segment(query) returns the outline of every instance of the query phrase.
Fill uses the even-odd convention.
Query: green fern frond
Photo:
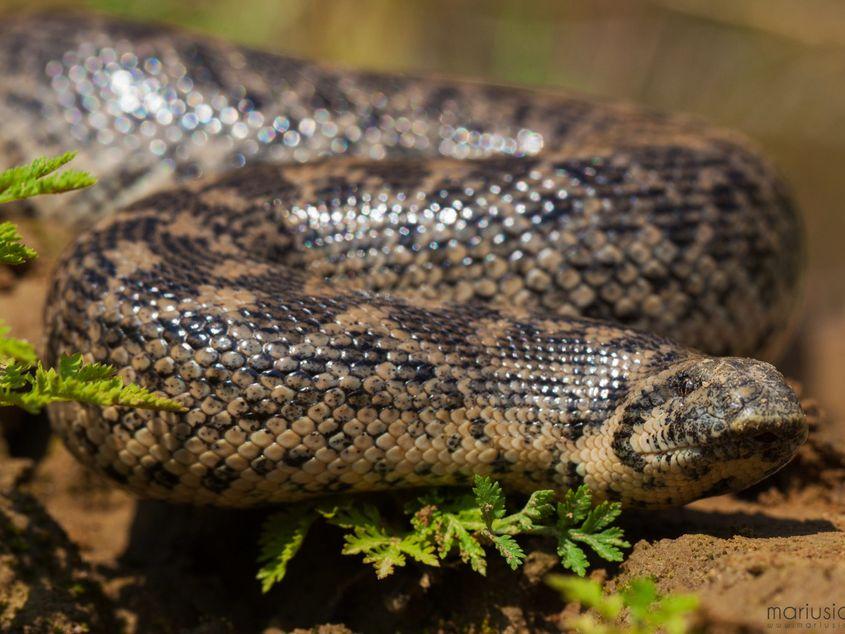
[[[511,569],[515,570],[525,561],[525,553],[514,537],[507,535],[491,535],[492,543]]]
[[[299,550],[310,527],[318,516],[314,509],[311,505],[303,504],[291,506],[270,516],[263,525],[259,542],[261,549],[259,561],[262,565],[257,574],[257,579],[261,582],[262,592],[266,593],[277,583],[283,579],[287,571],[287,565]]]
[[[582,576],[587,572],[587,557],[581,545],[587,546],[603,559],[615,562],[622,561],[623,557],[622,549],[630,547],[629,541],[624,540],[621,528],[609,526],[621,514],[621,504],[605,501],[592,507],[588,486],[583,485],[574,491],[567,491],[562,502],[557,505],[557,551],[563,566]]]
[[[489,528],[492,528],[492,524],[493,520],[502,518],[505,513],[505,498],[500,484],[486,476],[476,476],[473,490],[478,508],[481,510],[482,519]]]
[[[25,375],[25,385],[29,390],[21,390],[24,385],[0,390],[0,403],[20,407],[34,414],[50,403],[60,401],[74,401],[96,405],[137,407],[167,411],[183,411],[183,406],[171,400],[157,395],[135,384],[125,384],[121,378],[116,376],[113,368],[100,364],[84,364],[80,354],[64,356],[60,359],[58,368],[46,368],[39,362],[33,373]],[[9,373],[9,365],[4,372]]]
[[[568,630],[581,634],[649,634],[659,632],[670,634],[685,634],[691,630],[691,617],[700,605],[696,595],[682,594],[660,595],[653,580],[646,578],[635,578],[619,592],[606,593],[598,581],[556,574],[550,574],[545,579],[546,584],[559,592],[566,601],[579,604],[589,611],[569,618],[564,624]],[[623,614],[627,608],[627,617]]]
[[[21,235],[20,235],[16,226],[9,221],[0,222],[0,263],[8,265],[20,265],[37,257],[35,250],[23,244]]]
[[[30,368],[30,365],[21,363],[17,361],[12,361],[3,367],[0,373],[0,404],[4,404],[2,398],[2,394],[23,389],[28,385]]]
[[[33,346],[29,342],[7,336],[11,329],[0,322],[0,365],[12,361],[16,361],[26,367],[30,367],[37,362],[37,355]]]
[[[324,506],[318,510],[329,524],[349,530],[344,539],[343,554],[362,554],[365,562],[373,565],[378,578],[383,578],[393,572],[395,568],[406,565],[408,557],[427,565],[438,566],[439,562],[434,552],[434,547],[423,535],[411,532],[397,530],[385,524],[377,507],[371,504],[358,505],[348,504],[341,504],[332,506]]]
[[[9,329],[0,323],[0,404],[17,406],[34,413],[52,402],[70,400],[104,406],[116,405],[174,411],[180,411],[184,408],[172,400],[158,396],[137,385],[126,385],[110,366],[99,364],[84,364],[80,354],[62,358],[57,369],[45,368],[38,360],[33,346],[26,342],[8,336]],[[87,173],[71,170],[55,173],[75,157],[74,151],[51,158],[39,158],[27,165],[15,167],[0,172],[0,204],[37,195],[59,193],[90,186],[97,181]],[[9,222],[1,222],[0,227],[0,263],[14,265],[21,264],[36,257],[36,252],[24,244],[16,226]]]
[[[434,546],[426,540],[424,536],[409,532],[400,532],[392,531],[382,524],[379,517],[373,523],[354,527],[353,531],[345,536],[342,552],[349,555],[364,554],[364,562],[372,564],[379,580],[393,573],[394,569],[405,565],[408,557],[427,565],[438,567],[439,563],[434,551]]]
[[[450,500],[440,495],[434,494],[420,498],[421,509],[412,517],[412,525],[418,533],[424,535],[435,544],[440,559],[446,559],[454,550],[462,562],[469,564],[472,569],[482,575],[486,575],[486,553],[481,543],[473,532],[482,529],[481,512],[475,505],[474,496],[467,494],[459,495]]]
[[[585,545],[605,560],[616,561],[622,556],[621,548],[629,546],[622,537],[621,529],[610,525],[619,514],[619,505],[605,502],[593,507],[588,488],[584,486],[565,494],[561,503],[554,505],[555,492],[550,490],[535,491],[519,511],[507,515],[507,501],[500,484],[485,476],[475,476],[473,491],[458,489],[431,490],[405,506],[405,514],[410,516],[411,530],[404,530],[383,518],[377,506],[348,499],[336,499],[310,507],[328,523],[346,531],[342,553],[362,556],[365,563],[372,564],[379,579],[411,561],[436,567],[453,555],[482,575],[487,574],[486,546],[491,546],[502,556],[509,567],[515,569],[524,562],[525,553],[516,538],[520,535],[546,536],[556,540],[562,565],[583,576],[588,563]],[[259,575],[265,590],[283,578],[289,560],[298,550],[304,535],[291,529],[296,522],[290,518],[275,527],[268,521],[262,545],[271,544],[270,551],[263,550],[260,561],[264,564]],[[312,524],[310,520],[301,526],[303,532]]]
[[[76,156],[76,152],[68,152],[59,156],[50,158],[38,158],[27,165],[13,167],[4,171],[0,172],[0,204],[44,194],[56,194],[84,188],[94,184],[97,180],[85,171],[69,170],[57,174],[53,173],[69,162]]]
[[[77,155],[73,152],[68,152],[59,156],[50,158],[38,158],[27,165],[13,167],[0,172],[0,204],[44,194],[55,194],[84,188],[94,184],[97,180],[89,174],[75,170],[68,170],[58,174],[53,173],[69,162]],[[12,222],[0,222],[0,263],[11,265],[19,265],[35,258],[37,254],[33,249],[23,244],[22,239],[17,228]]]

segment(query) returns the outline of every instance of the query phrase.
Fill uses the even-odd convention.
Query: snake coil
[[[489,473],[517,490],[587,483],[598,496],[633,506],[666,506],[748,486],[787,463],[808,432],[797,399],[772,365],[731,355],[775,355],[792,316],[800,277],[802,231],[795,212],[770,166],[738,136],[688,118],[576,97],[465,83],[340,71],[175,32],[88,17],[42,18],[4,22],[0,42],[2,136],[10,155],[32,156],[72,141],[102,184],[73,198],[71,213],[103,218],[74,242],[55,273],[47,308],[48,354],[83,351],[88,359],[114,364],[122,377],[160,391],[185,405],[182,414],[63,404],[50,411],[54,426],[77,458],[140,494],[173,501],[230,506],[283,502],[336,492],[464,483],[475,473]]]

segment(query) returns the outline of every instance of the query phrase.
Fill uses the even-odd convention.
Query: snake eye
[[[670,380],[669,385],[675,395],[682,398],[687,396],[693,392],[701,386],[701,381],[698,379],[684,372],[677,375]]]

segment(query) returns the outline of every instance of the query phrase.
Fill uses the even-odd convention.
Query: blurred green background
[[[664,109],[698,113],[717,123],[743,130],[767,150],[786,176],[805,215],[810,244],[806,308],[801,328],[800,352],[791,362],[809,388],[841,421],[845,415],[845,246],[845,225],[840,202],[845,196],[845,4],[839,0],[128,0],[89,0],[73,2],[35,2],[37,8],[57,4],[176,24],[262,48],[351,67],[455,75],[501,82],[559,87],[602,96],[620,97]],[[33,1],[7,0],[1,4],[9,11],[32,9]]]

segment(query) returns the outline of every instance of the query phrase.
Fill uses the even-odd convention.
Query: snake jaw
[[[756,454],[766,457],[771,462],[778,462],[784,459],[789,459],[806,440],[808,429],[802,413],[778,418],[764,417],[753,415],[736,419],[725,432],[715,433],[704,444],[684,444],[639,452],[642,457],[676,456],[680,452],[690,452],[698,456],[708,455],[723,459],[730,459]]]
[[[680,364],[647,379],[633,391],[617,411],[611,450],[626,475],[606,496],[620,498],[627,506],[660,507],[684,504],[699,498],[744,489],[782,468],[794,455],[807,436],[808,427],[797,398],[775,367],[757,360],[732,358],[722,359],[698,358]]]

